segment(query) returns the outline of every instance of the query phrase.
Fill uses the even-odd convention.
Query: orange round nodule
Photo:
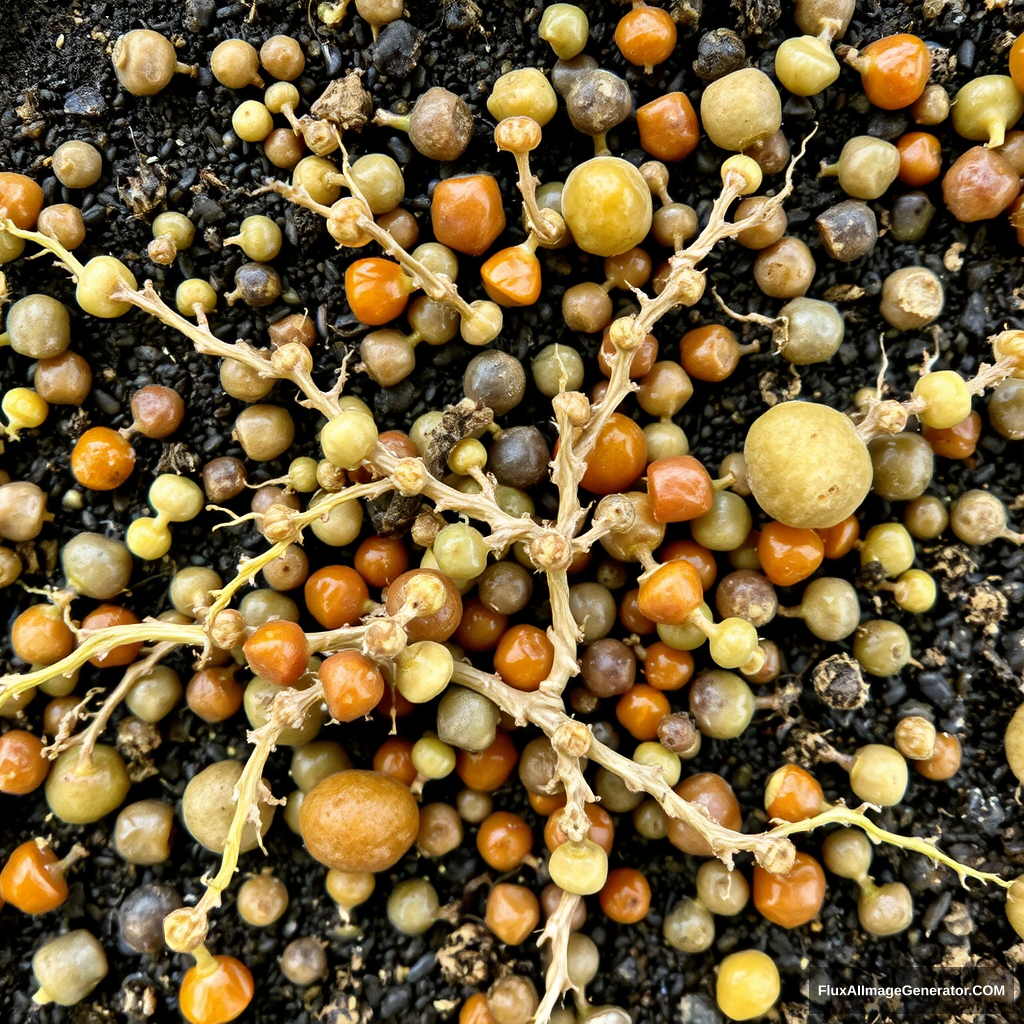
[[[431,217],[435,240],[455,250],[473,256],[481,256],[505,229],[506,221],[502,197],[496,180],[491,174],[482,173],[457,176],[443,180],[435,188],[431,203]]]
[[[0,873],[0,898],[25,913],[32,915],[42,914],[61,906],[68,897],[68,887],[62,871],[57,867],[58,858],[49,845],[40,846],[32,839],[14,849]]]
[[[486,993],[476,992],[467,998],[459,1012],[458,1024],[495,1024],[494,1019],[489,1010]]]
[[[860,525],[855,515],[852,514],[834,526],[816,530],[823,542],[823,557],[830,560],[842,558],[851,552],[859,538],[860,530]]]
[[[764,801],[766,811],[770,818],[793,822],[803,821],[820,812],[824,798],[821,784],[807,771],[796,764],[787,764],[775,771],[769,778],[766,784]]]
[[[42,753],[44,745],[40,738],[24,730],[12,729],[0,736],[0,793],[15,795],[24,795],[37,789],[45,780],[49,770],[50,762]]]
[[[490,299],[502,306],[511,308],[529,306],[537,302],[541,292],[541,268],[539,260],[533,252],[523,246],[513,246],[499,251],[488,259],[481,268],[481,277],[485,291]]]
[[[935,136],[926,132],[915,131],[906,133],[899,138],[896,143],[900,158],[899,181],[913,188],[919,188],[936,180],[941,172],[941,144]]]
[[[320,679],[323,686],[325,701],[332,718],[340,722],[350,722],[369,714],[383,697],[385,684],[383,677],[376,665],[362,653],[354,650],[347,650],[330,655],[320,666]]]
[[[646,439],[641,427],[629,417],[620,413],[613,413],[599,432],[593,448],[586,458],[586,471],[581,481],[581,487],[594,494],[605,495],[625,491],[643,472],[647,463]]]
[[[533,832],[529,825],[519,816],[507,811],[497,811],[491,813],[480,825],[476,840],[477,849],[488,865],[497,871],[506,872],[519,867],[531,853],[533,842]]]
[[[373,763],[373,769],[409,786],[416,780],[418,773],[412,760],[412,753],[413,743],[409,740],[397,737],[390,737],[384,741],[374,754]]]
[[[190,968],[183,977],[179,995],[179,1006],[184,1017],[192,1024],[227,1024],[242,1014],[250,1004],[254,993],[254,981],[250,970],[236,958],[222,954],[211,957],[213,964],[198,964]]]
[[[533,625],[519,624],[506,630],[499,641],[494,656],[494,668],[504,681],[518,690],[529,692],[536,691],[551,671],[554,657],[554,648],[545,631]]]
[[[633,738],[642,741],[652,741],[658,738],[658,727],[664,717],[671,713],[671,707],[667,697],[659,690],[647,684],[635,683],[630,689],[623,693],[616,705],[616,716],[621,725],[628,731]]]
[[[370,536],[361,542],[354,557],[354,567],[367,585],[380,589],[390,584],[409,568],[409,552],[405,545],[396,537]]]
[[[696,518],[710,511],[713,502],[714,490],[710,476],[704,466],[694,457],[687,455],[679,455],[661,458],[651,462],[647,469],[648,493],[655,520],[660,523],[676,523]]]
[[[625,593],[619,605],[618,614],[619,621],[629,632],[642,636],[653,634],[656,630],[656,624],[641,613],[638,605],[639,587],[634,587]]]
[[[651,889],[644,875],[637,869],[630,867],[620,867],[609,872],[606,882],[599,894],[599,900],[602,910],[609,919],[621,924],[634,924],[642,920],[649,912],[651,900]]]
[[[808,854],[798,851],[792,868],[784,874],[773,874],[758,865],[754,866],[752,891],[754,905],[766,919],[787,929],[796,928],[814,919],[820,911],[825,893],[825,877],[824,872],[817,860]]]
[[[957,460],[966,460],[974,454],[980,436],[982,424],[979,413],[972,411],[966,418],[955,425],[946,429],[924,427],[922,433],[936,456]]]
[[[910,105],[920,97],[928,83],[931,67],[931,54],[923,40],[911,34],[901,33],[876,40],[863,48],[853,63],[861,73],[863,89],[870,102],[881,109],[896,110]]]
[[[661,691],[672,691],[680,689],[690,681],[694,670],[694,660],[691,652],[676,649],[661,641],[657,641],[646,648],[646,653],[642,663],[644,674],[648,684]]]
[[[648,69],[665,62],[671,55],[677,42],[677,29],[672,17],[666,10],[639,2],[620,19],[614,34],[615,42],[623,57],[631,63]]]
[[[138,624],[140,620],[133,612],[122,606],[104,603],[84,617],[80,625],[80,631],[104,629],[110,627]],[[142,647],[142,641],[118,645],[105,654],[95,655],[89,662],[97,668],[120,667],[130,664],[134,661]]]
[[[132,473],[136,456],[132,445],[115,430],[103,426],[91,428],[83,433],[74,446],[71,456],[71,470],[78,483],[89,489],[99,491],[111,491],[122,485]]]
[[[526,886],[508,883],[500,883],[493,887],[488,897],[485,915],[485,923],[499,940],[510,945],[518,945],[525,941],[537,926],[540,918],[540,905],[537,896]]]
[[[293,686],[306,671],[310,656],[308,642],[300,624],[285,620],[272,620],[258,627],[243,645],[243,651],[251,669],[256,674],[279,686]]]
[[[703,590],[697,569],[689,561],[678,559],[661,565],[639,583],[638,608],[642,615],[654,622],[665,624],[683,624],[703,601]]]
[[[353,314],[363,323],[372,326],[381,326],[398,318],[405,310],[410,292],[415,288],[413,281],[405,273],[400,264],[380,257],[366,257],[355,260],[345,271],[345,286],[346,296]]]
[[[64,621],[61,610],[53,604],[37,604],[26,609],[15,620],[10,633],[11,645],[16,656],[31,664],[51,665],[68,656],[75,647],[75,639],[70,629]]]
[[[707,382],[721,382],[732,374],[738,365],[740,354],[739,346],[734,332],[724,325],[710,324],[687,331],[680,341],[680,364],[691,378]]]
[[[775,586],[791,586],[809,577],[820,566],[824,556],[824,543],[820,535],[813,529],[791,527],[773,520],[762,528],[757,544],[757,554],[764,573]]]
[[[468,652],[480,652],[494,649],[508,629],[508,617],[491,609],[478,598],[472,598],[464,603],[462,617],[454,635],[455,641]]]
[[[636,109],[636,118],[642,148],[654,158],[666,162],[676,162],[684,159],[696,149],[700,135],[700,127],[697,115],[688,97],[682,92],[669,92]]]
[[[671,561],[682,560],[689,562],[697,571],[703,588],[705,592],[709,591],[717,579],[718,569],[714,555],[711,551],[695,541],[687,539],[669,541],[659,552],[659,560],[666,563]]]
[[[0,172],[0,219],[6,218],[11,220],[18,229],[27,230],[34,228],[38,217],[44,205],[44,195],[41,188],[34,180],[16,172]]]
[[[187,705],[191,711],[207,723],[214,724],[227,720],[241,708],[244,696],[244,687],[236,678],[237,665],[220,667],[211,667],[196,672],[190,679],[186,687],[185,696]]]
[[[508,780],[518,761],[518,752],[507,732],[499,729],[493,742],[485,750],[474,752],[458,749],[456,757],[456,771],[462,781],[468,788],[484,792],[492,792],[500,788]]]
[[[359,572],[347,566],[334,565],[322,568],[310,575],[304,586],[304,596],[309,612],[320,625],[331,630],[357,623],[364,612],[369,596],[367,583]]]

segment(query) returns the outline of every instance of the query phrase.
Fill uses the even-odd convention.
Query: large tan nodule
[[[816,403],[793,401],[777,405],[758,418],[748,432],[744,449],[749,482],[754,498],[767,514],[782,523],[797,528],[824,529],[835,525],[856,511],[867,495],[872,483],[872,463],[866,447],[850,419],[841,412]]]
[[[419,825],[419,809],[408,787],[387,775],[374,771],[353,769],[328,776],[307,793],[302,802],[299,821],[301,835],[310,854],[328,867],[347,872],[378,872],[390,868],[406,853],[416,839]]]

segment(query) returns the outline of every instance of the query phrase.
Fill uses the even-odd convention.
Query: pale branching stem
[[[547,218],[537,205],[536,190],[540,182],[530,169],[529,153],[524,151],[513,153],[517,165],[518,177],[517,186],[523,198],[523,204],[527,220],[528,230],[538,238],[542,244],[556,245],[566,236],[564,222],[556,223],[553,218]]]
[[[228,607],[235,594],[245,586],[251,583],[263,568],[286,551],[290,544],[300,539],[303,529],[327,515],[336,507],[346,502],[363,498],[377,498],[393,488],[389,480],[377,480],[366,484],[352,485],[342,490],[328,494],[314,506],[302,511],[287,509],[283,506],[271,506],[281,511],[282,521],[274,525],[281,529],[282,536],[266,550],[240,564],[238,573],[229,583],[215,593],[215,599],[207,612],[206,623],[211,624],[218,613]],[[203,657],[208,657],[210,652],[208,639]]]
[[[579,627],[572,613],[569,601],[569,587],[567,573],[563,570],[552,570],[547,573],[548,587],[552,621],[548,634],[554,648],[554,656],[551,670],[539,689],[546,696],[556,700],[560,698],[569,680],[580,671],[576,658]]]
[[[72,273],[76,278],[80,277],[84,269],[83,264],[69,251],[54,239],[48,237],[37,231],[20,229],[10,219],[3,219],[2,226],[5,231],[17,237],[34,242],[55,255]]]
[[[572,921],[581,900],[580,896],[563,891],[558,906],[548,919],[536,945],[548,944],[551,958],[545,976],[545,993],[533,1019],[538,1024],[548,1021],[558,1003],[566,992],[572,990],[582,995],[577,987],[570,979],[568,971],[568,944],[572,931]]]
[[[428,473],[421,459],[400,459],[379,444],[368,460],[374,470],[390,478],[400,469],[399,463],[419,463],[413,491],[404,491],[399,480],[392,483],[401,493],[416,493],[431,498],[438,512],[458,511],[490,526],[491,534],[486,540],[488,546],[495,550],[500,550],[519,540],[526,540],[534,536],[539,528],[529,517],[519,518],[506,513],[484,494],[467,494],[452,487]]]
[[[935,862],[945,865],[956,873],[962,885],[966,886],[966,879],[973,878],[1008,890],[1013,883],[992,873],[979,871],[958,862],[940,850],[932,839],[903,835],[889,831],[879,826],[865,815],[863,808],[852,808],[839,804],[813,817],[798,822],[778,824],[770,834],[778,836],[786,836],[812,831],[825,825],[838,824],[861,828],[876,844],[882,843],[920,854]]]
[[[302,391],[310,405],[330,419],[339,412],[338,400],[325,395],[312,381],[308,374],[291,370],[284,372],[276,368],[268,356],[244,341],[228,342],[219,341],[210,331],[205,314],[197,307],[197,323],[193,323],[173,310],[157,295],[150,281],[146,281],[142,289],[137,291],[122,284],[113,291],[112,298],[127,302],[148,313],[189,339],[198,353],[209,356],[234,359],[254,369],[261,377],[291,380]]]
[[[80,720],[85,720],[88,716],[87,707],[91,700],[97,695],[104,692],[102,687],[94,687],[89,689],[79,702],[62,716],[53,740],[49,746],[43,748],[42,754],[50,760],[54,759],[70,744],[66,742],[71,735],[76,723]]]
[[[106,627],[101,629],[79,631],[80,643],[72,653],[60,661],[24,674],[11,674],[0,677],[0,699],[5,699],[59,676],[71,674],[95,656],[104,654],[122,644],[167,642],[178,645],[202,647],[205,637],[203,627],[195,624],[179,624],[147,619],[140,623]]]
[[[79,764],[86,765],[91,764],[93,749],[115,709],[127,696],[137,681],[177,647],[177,643],[165,641],[157,644],[143,659],[132,664],[125,672],[117,687],[106,696],[99,710],[82,733],[74,737],[65,746],[81,743],[82,749]]]
[[[593,408],[593,413],[576,443],[575,450],[578,459],[584,460],[594,447],[601,430],[626,396],[639,388],[629,377],[633,356],[650,331],[645,327],[642,333],[634,333],[632,328],[624,333],[632,344],[621,344],[615,340],[621,336],[615,325],[622,321],[614,321],[610,332],[615,348],[611,361],[611,371],[607,390],[601,402]]]
[[[235,789],[236,809],[228,832],[220,868],[214,878],[204,877],[205,891],[197,905],[173,912],[164,921],[165,938],[169,947],[178,952],[188,952],[197,948],[205,939],[209,925],[209,912],[220,906],[222,893],[230,883],[237,869],[244,829],[251,823],[256,830],[257,838],[261,835],[259,803],[283,803],[271,795],[263,780],[263,770],[281,734],[287,730],[301,725],[312,708],[323,700],[323,687],[318,682],[303,691],[287,688],[280,691],[270,704],[270,717],[266,724],[247,734],[253,747]]]
[[[761,865],[773,871],[786,871],[792,866],[795,850],[787,838],[774,832],[746,835],[729,829],[710,818],[701,808],[676,795],[667,784],[659,768],[637,764],[591,737],[587,756],[620,777],[629,789],[635,792],[643,791],[654,797],[669,815],[684,821],[702,835],[723,862],[731,866],[733,854],[750,850]],[[580,724],[569,718],[562,709],[546,701],[538,701],[535,695],[515,690],[500,679],[462,662],[455,662],[453,681],[486,696],[521,725],[531,722],[539,727],[550,737],[554,737],[559,727],[565,723]]]
[[[551,479],[559,494],[559,503],[556,528],[568,541],[575,537],[584,516],[578,497],[578,485],[586,470],[586,466],[576,449],[578,435],[592,414],[588,398],[579,392],[560,392],[552,401],[558,430],[559,448],[551,464]]]

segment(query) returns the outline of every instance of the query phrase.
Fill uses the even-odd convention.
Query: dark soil
[[[373,42],[367,24],[351,11],[338,29],[311,28],[305,4],[266,0],[216,7],[213,0],[134,3],[29,3],[5,12],[0,30],[0,169],[22,171],[40,181],[48,201],[80,204],[88,226],[87,252],[116,254],[167,297],[183,277],[206,277],[223,295],[245,257],[222,244],[249,212],[279,217],[287,237],[276,267],[320,328],[316,374],[326,388],[363,330],[348,311],[341,280],[350,252],[336,252],[317,218],[255,191],[272,170],[258,145],[241,144],[229,131],[238,96],[212,80],[208,55],[219,40],[240,36],[257,44],[278,31],[300,38],[309,58],[299,89],[312,102],[331,78],[358,67],[375,106],[399,109],[433,84],[464,95],[475,115],[476,137],[458,164],[439,166],[417,156],[405,136],[373,127],[347,139],[354,153],[389,151],[405,170],[407,202],[429,237],[429,196],[436,179],[480,167],[496,173],[508,206],[507,245],[522,239],[512,160],[495,153],[485,100],[497,76],[519,66],[551,67],[552,54],[536,37],[541,8],[507,0],[410,4],[410,21]],[[707,742],[691,768],[724,773],[746,810],[745,831],[762,829],[763,781],[793,750],[796,729],[824,733],[844,752],[868,741],[890,742],[896,721],[913,706],[962,739],[965,765],[949,783],[929,783],[914,774],[904,803],[874,816],[888,829],[928,837],[966,864],[1011,878],[1024,871],[1024,831],[1002,733],[1021,697],[1024,579],[1021,551],[1003,542],[968,550],[950,535],[918,547],[918,565],[936,574],[943,592],[932,614],[902,615],[887,595],[861,590],[864,618],[895,618],[909,630],[916,662],[897,678],[872,680],[869,705],[853,713],[830,710],[807,687],[791,722],[761,715],[738,741]],[[773,1018],[800,1022],[811,1008],[824,1019],[1022,1020],[1018,1007],[990,1000],[909,996],[874,1007],[808,1002],[808,983],[934,986],[983,983],[1017,969],[1024,952],[1004,916],[1002,892],[973,883],[965,891],[951,872],[889,848],[875,851],[876,880],[904,879],[915,895],[912,929],[890,941],[870,938],[858,928],[855,886],[832,877],[819,921],[790,932],[766,923],[753,909],[717,923],[718,937],[707,955],[682,955],[661,941],[662,916],[692,889],[697,863],[666,844],[640,840],[622,815],[613,862],[642,866],[655,893],[650,915],[636,927],[613,926],[593,903],[586,929],[601,949],[601,971],[587,993],[594,1003],[626,1006],[637,1023],[714,1024],[714,966],[732,949],[764,948],[780,967],[784,992]],[[908,394],[925,351],[940,348],[939,365],[970,375],[989,354],[985,338],[1007,326],[1022,327],[1020,249],[1005,220],[962,226],[945,213],[938,184],[926,190],[939,211],[921,245],[900,244],[885,230],[872,256],[851,264],[831,264],[819,244],[813,219],[842,196],[834,179],[816,179],[818,160],[834,160],[847,137],[866,133],[893,139],[909,126],[906,114],[875,111],[858,95],[859,78],[848,68],[823,97],[786,104],[784,130],[794,147],[818,123],[788,208],[790,232],[810,243],[819,264],[811,295],[836,297],[845,285],[846,342],[832,362],[795,373],[768,351],[751,356],[724,385],[701,385],[680,418],[695,454],[712,469],[741,444],[768,391],[788,390],[847,410],[857,389],[876,382],[884,327],[876,302],[882,281],[893,268],[922,263],[938,272],[946,288],[946,312],[934,330],[885,336],[889,384],[897,397]],[[215,361],[194,355],[184,340],[139,313],[104,322],[74,311],[72,345],[92,363],[96,388],[81,410],[54,408],[45,426],[6,446],[0,465],[14,479],[40,483],[57,518],[24,553],[31,562],[24,584],[59,585],[59,544],[83,529],[121,538],[129,521],[149,512],[144,499],[154,473],[175,469],[194,475],[213,456],[242,454],[230,431],[241,404],[220,391]],[[269,833],[267,861],[256,852],[242,859],[243,873],[269,866],[288,884],[292,905],[278,925],[261,933],[240,923],[229,895],[212,925],[210,948],[238,956],[252,968],[259,990],[244,1022],[306,1022],[357,1019],[448,1021],[474,989],[442,972],[437,956],[452,928],[442,923],[420,938],[401,937],[387,924],[383,905],[395,880],[426,876],[470,923],[482,920],[488,873],[468,829],[463,847],[439,864],[412,854],[378,879],[378,894],[357,913],[365,933],[357,944],[336,937],[337,912],[323,890],[323,873],[280,820]],[[71,897],[61,910],[32,919],[8,907],[0,919],[0,1019],[11,1022],[177,1021],[176,992],[189,957],[136,955],[118,940],[117,907],[135,886],[158,879],[195,898],[215,859],[179,830],[171,862],[150,870],[124,865],[109,843],[111,820],[76,828],[48,818],[44,799],[0,797],[0,853],[37,834],[50,836],[61,853],[80,841],[91,855],[73,869]],[[952,93],[975,74],[1004,73],[1007,46],[1024,26],[1024,6],[965,0],[925,4],[863,0],[844,41],[856,45],[895,31],[915,32],[936,45],[936,76]],[[709,3],[668,62],[651,75],[625,64],[611,41],[620,6],[590,2],[591,55],[629,81],[638,105],[672,88],[697,96],[702,84],[691,69],[700,35],[720,25],[741,32],[750,61],[771,73],[776,45],[795,30],[786,4]],[[186,399],[187,421],[167,443],[134,437],[139,467],[125,486],[112,494],[81,491],[68,470],[71,442],[90,425],[125,426],[131,393],[148,382],[172,386]],[[164,611],[169,576],[185,565],[211,565],[229,580],[240,558],[265,544],[251,526],[210,532],[219,517],[176,526],[170,558],[136,567],[129,603],[142,615]],[[86,1001],[72,1008],[32,1008],[31,956],[45,938],[82,926],[99,936],[110,959],[110,975]],[[131,792],[176,801],[196,770],[246,749],[244,720],[211,728],[183,709],[162,723],[154,773]],[[599,261],[569,250],[544,255],[545,291],[536,307],[508,312],[498,346],[525,360],[554,339],[577,346],[592,367],[596,339],[570,335],[560,321],[560,298],[567,284],[604,278]],[[421,352],[415,376],[387,391],[355,375],[350,390],[372,403],[382,428],[407,427],[418,414],[461,398],[462,369],[475,352],[460,342]],[[180,78],[154,99],[136,99],[117,88],[108,51],[120,33],[144,25],[180,41],[180,59],[200,66],[198,81]],[[986,425],[976,455],[962,463],[937,458],[930,492],[946,498],[984,486],[1010,504],[1023,492],[1019,445],[1003,440]],[[752,286],[750,252],[729,244],[708,259],[709,279],[733,309],[774,314],[779,306]],[[104,175],[94,190],[67,193],[51,174],[47,159],[61,141],[88,139],[105,153]],[[286,941],[303,934],[328,941],[329,975],[324,984],[301,992],[283,980],[277,961]],[[541,180],[559,180],[590,154],[591,142],[573,131],[563,110],[547,128],[534,167]],[[168,269],[146,261],[151,219],[163,208],[188,213],[199,227],[195,245]],[[722,156],[707,145],[671,172],[670,193],[706,218]],[[782,647],[792,675],[806,682],[817,661],[849,646],[813,642],[798,620],[778,619],[763,631]],[[44,256],[4,266],[11,297],[42,290],[74,306],[72,283]],[[268,324],[290,311],[283,303],[264,311],[222,304],[213,319],[217,336],[266,344]],[[529,944],[478,956],[489,979],[516,968],[543,984],[538,954]],[[710,291],[697,307],[667,317],[658,332],[667,357],[688,325],[722,320]],[[388,730],[380,718],[329,730],[364,765]],[[315,453],[316,417],[291,404],[292,388],[275,392],[294,411],[299,435],[287,458]],[[554,442],[549,410],[533,391],[504,423],[537,423]],[[0,353],[2,389],[32,383],[33,367],[5,348]],[[638,163],[644,159],[632,119],[610,135],[611,149]],[[535,818],[518,783],[496,793],[496,805]],[[862,527],[899,517],[900,509],[871,498],[861,511]],[[281,749],[267,771],[276,794],[289,792],[288,751]],[[0,596],[5,621],[37,599],[16,585]],[[818,769],[829,799],[851,798],[841,770]],[[944,125],[937,129],[946,166],[968,145]],[[463,257],[460,285],[469,298],[482,297],[474,261]],[[255,483],[282,475],[288,459],[248,467]],[[400,733],[416,739],[431,724],[429,712],[400,722]],[[306,545],[313,566],[340,560],[312,537]],[[454,798],[455,777],[427,787],[428,800]],[[873,206],[884,228],[899,185]],[[29,729],[40,730],[42,694],[25,714]],[[853,578],[857,566],[849,560],[827,571]],[[4,641],[2,670],[21,669]],[[743,326],[744,337],[767,344],[766,331]],[[680,0],[679,17],[700,9],[700,0]],[[80,693],[100,678],[83,670]],[[188,679],[189,658],[170,661]],[[591,720],[615,720],[609,705]]]

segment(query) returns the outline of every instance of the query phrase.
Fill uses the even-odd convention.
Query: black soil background
[[[89,229],[84,252],[115,254],[169,298],[183,276],[205,276],[223,294],[244,256],[221,244],[250,212],[278,217],[287,239],[275,266],[318,323],[317,374],[326,387],[362,332],[348,311],[341,280],[350,252],[336,252],[317,219],[255,190],[272,170],[257,145],[242,144],[230,133],[230,113],[244,96],[216,84],[208,56],[219,40],[238,36],[257,44],[278,31],[300,38],[309,58],[299,89],[312,102],[331,78],[358,67],[375,106],[397,109],[433,84],[464,95],[475,115],[476,137],[458,164],[440,167],[419,157],[402,134],[371,128],[346,139],[353,153],[389,151],[405,169],[407,201],[429,238],[429,192],[438,178],[481,167],[497,174],[508,208],[507,244],[522,239],[512,160],[495,152],[485,100],[499,74],[525,65],[551,69],[552,53],[536,36],[541,7],[503,0],[409,4],[409,18],[374,40],[354,10],[337,29],[312,28],[305,5],[269,0],[216,7],[213,0],[135,3],[22,3],[0,22],[0,169],[26,172],[41,183],[48,201],[80,204]],[[918,547],[918,565],[937,574],[941,599],[928,616],[902,615],[888,597],[860,590],[864,617],[894,617],[907,628],[917,661],[897,678],[873,680],[866,708],[835,713],[806,691],[789,722],[762,715],[736,742],[706,742],[692,769],[723,772],[738,792],[748,831],[763,828],[762,785],[793,745],[793,727],[824,732],[845,752],[867,741],[889,742],[900,714],[916,705],[963,740],[964,768],[948,783],[929,783],[913,773],[905,801],[875,816],[890,829],[932,838],[966,864],[1012,877],[1024,871],[1024,830],[1001,735],[1022,694],[1022,553],[1005,543],[967,550],[950,536]],[[716,944],[703,956],[682,955],[661,941],[661,919],[692,888],[697,861],[635,835],[627,814],[620,819],[613,862],[642,866],[655,892],[650,916],[634,928],[610,924],[593,901],[585,928],[601,949],[601,971],[588,992],[594,1002],[627,1006],[636,1022],[715,1022],[714,966],[731,949],[765,949],[780,967],[784,992],[772,1019],[804,1020],[809,979],[844,984],[973,985],[1016,970],[1024,952],[1004,917],[1002,892],[974,883],[965,891],[951,872],[889,848],[876,851],[877,880],[904,879],[915,895],[912,929],[891,940],[873,939],[858,929],[854,885],[831,877],[820,920],[791,932],[766,923],[753,909],[717,924]],[[0,467],[47,490],[55,519],[25,553],[28,586],[57,585],[59,544],[84,529],[122,538],[156,472],[177,469],[193,475],[214,455],[242,455],[230,432],[241,405],[220,391],[215,362],[195,355],[184,340],[137,312],[111,322],[76,312],[71,281],[45,254],[3,267],[12,298],[38,290],[59,297],[73,310],[73,348],[91,360],[96,387],[80,411],[53,407],[46,425],[5,446]],[[864,289],[861,298],[843,303],[847,340],[829,364],[799,370],[801,395],[848,409],[856,389],[876,381],[884,324],[877,310],[880,282],[895,268],[920,263],[937,270],[947,290],[946,311],[934,331],[886,336],[890,385],[897,396],[908,394],[925,350],[939,344],[941,366],[970,375],[988,355],[986,336],[1022,323],[1020,250],[1006,222],[958,225],[944,210],[937,184],[927,189],[939,212],[920,246],[900,245],[884,230],[873,255],[850,265],[831,264],[819,244],[813,218],[843,195],[815,171],[856,133],[896,138],[908,125],[906,114],[873,111],[859,95],[859,78],[846,68],[836,85],[812,102],[788,101],[783,129],[794,146],[819,122],[788,207],[790,231],[810,243],[818,262],[813,297],[845,284]],[[349,1001],[362,1019],[445,1020],[474,988],[442,972],[437,955],[452,928],[442,923],[418,939],[397,935],[383,916],[386,894],[401,877],[424,876],[471,922],[482,918],[488,874],[469,827],[463,847],[439,864],[412,854],[378,879],[378,892],[357,914],[365,932],[357,944],[333,936],[338,914],[323,890],[323,873],[279,819],[268,835],[269,858],[244,856],[242,873],[270,866],[288,884],[292,905],[276,927],[259,932],[239,922],[230,891],[211,928],[210,947],[243,958],[258,980],[246,1022],[337,1020]],[[123,864],[110,845],[111,819],[75,828],[49,818],[42,795],[0,798],[0,854],[33,836],[49,835],[60,852],[81,841],[91,856],[73,869],[67,905],[35,919],[7,907],[0,917],[0,1019],[11,1022],[173,1021],[185,957],[136,955],[118,940],[117,906],[140,883],[160,880],[193,899],[215,860],[179,828],[170,863],[148,870]],[[961,0],[925,4],[863,0],[843,41],[854,44],[897,31],[914,31],[936,46],[936,76],[952,93],[974,75],[1005,71],[1007,46],[1024,26],[1024,5]],[[630,82],[638,105],[669,89],[701,90],[692,66],[699,36],[720,25],[742,33],[750,62],[771,73],[777,43],[796,32],[790,11],[765,3],[707,3],[667,63],[650,76],[624,62],[611,41],[620,6],[590,2],[590,54]],[[81,491],[68,471],[71,443],[89,425],[125,426],[131,393],[152,381],[177,388],[187,403],[187,421],[166,443],[135,437],[139,463],[129,483],[112,495]],[[792,387],[797,377],[766,345],[722,385],[701,385],[679,418],[695,454],[714,469],[765,407],[761,391]],[[185,565],[211,565],[229,580],[240,558],[264,544],[250,526],[210,532],[218,516],[176,526],[169,558],[136,567],[128,603],[142,615],[165,611],[169,576]],[[245,721],[210,727],[183,709],[164,720],[151,774],[130,795],[178,801],[189,777],[212,761],[245,754]],[[84,926],[100,937],[110,959],[110,974],[87,1000],[72,1008],[32,1008],[31,954],[49,936]],[[560,321],[560,294],[569,283],[603,278],[599,261],[569,250],[544,255],[545,293],[535,308],[508,312],[498,346],[525,360],[554,340],[579,347],[592,368],[595,339],[571,335]],[[350,388],[375,407],[381,427],[407,427],[418,414],[460,398],[462,370],[474,351],[458,342],[421,352],[415,376],[387,392],[356,376]],[[167,33],[201,72],[146,100],[121,92],[110,67],[109,48],[120,33],[143,25]],[[930,492],[945,498],[983,486],[1011,504],[1022,492],[1019,446],[997,436],[986,424],[976,455],[965,463],[937,459]],[[1021,1020],[1019,1007],[990,1000],[910,996],[855,1011],[852,1019]],[[728,244],[709,258],[710,279],[734,309],[772,314],[779,306],[752,286],[750,253]],[[88,139],[105,154],[103,179],[87,193],[62,190],[48,167],[49,154],[66,139]],[[300,992],[283,979],[277,961],[286,941],[305,934],[327,941],[330,972],[322,985]],[[196,244],[169,269],[146,261],[151,221],[162,208],[187,212],[198,225]],[[706,144],[671,172],[670,193],[706,217],[722,156]],[[535,158],[541,180],[560,180],[592,150],[559,110]],[[779,619],[766,629],[800,680],[824,656],[846,647],[813,642],[799,622]],[[212,319],[219,337],[266,343],[268,324],[290,311],[283,303],[261,311],[221,304]],[[530,945],[477,951],[488,978],[519,968],[543,986],[539,956]],[[387,732],[386,721],[326,728],[364,764]],[[709,293],[697,307],[665,318],[658,332],[666,356],[688,325],[722,319]],[[295,407],[291,387],[277,386],[275,397],[294,411],[299,435],[288,457],[315,453],[316,417]],[[555,440],[544,400],[533,390],[504,423],[537,423]],[[7,349],[0,350],[2,388],[31,384],[33,366]],[[637,163],[644,159],[632,119],[610,135],[612,149]],[[0,595],[5,623],[37,598],[16,585]],[[899,517],[900,509],[871,498],[861,511],[862,527]],[[267,772],[277,795],[287,794],[289,751],[280,749]],[[519,785],[498,791],[495,804],[534,818]],[[937,128],[946,165],[968,146],[946,124]],[[827,797],[850,797],[843,772],[821,768]],[[471,299],[482,295],[473,259],[464,258],[460,283]],[[315,566],[349,558],[310,539],[306,547]],[[288,459],[248,468],[255,482],[280,476]],[[428,712],[400,723],[400,733],[416,739],[430,725]],[[455,778],[428,786],[427,799],[454,798]],[[837,1000],[813,1008],[832,1022],[852,1007]],[[38,732],[45,698],[38,694],[23,720]],[[899,185],[874,205],[883,229]],[[88,669],[78,689],[111,680]],[[19,670],[4,640],[0,669]],[[830,571],[853,578],[858,568],[849,559]],[[170,661],[187,680],[189,656]],[[615,719],[609,706],[591,720]],[[817,853],[817,835],[800,844]],[[536,496],[542,513],[553,495]]]

